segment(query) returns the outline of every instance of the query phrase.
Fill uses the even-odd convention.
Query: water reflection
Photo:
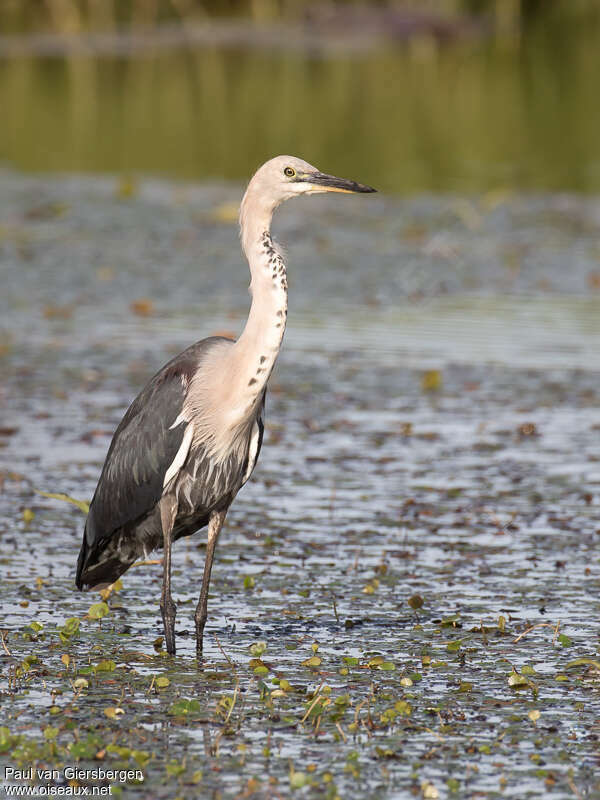
[[[279,152],[297,153],[340,174],[359,175],[385,191],[443,190],[483,190],[499,186],[596,191],[600,188],[600,112],[597,101],[597,80],[600,58],[595,29],[566,34],[559,42],[547,32],[532,33],[521,47],[485,40],[430,47],[418,43],[329,56],[302,51],[209,47],[146,50],[130,56],[75,55],[45,59],[27,55],[0,60],[0,107],[4,110],[0,136],[0,160],[26,170],[131,171],[166,173],[188,178],[221,177],[239,179],[247,177],[249,167]]]

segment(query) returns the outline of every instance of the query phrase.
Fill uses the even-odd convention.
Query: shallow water
[[[203,672],[196,671],[192,620],[203,559],[202,534],[178,543],[173,556],[179,654],[171,660],[152,646],[160,634],[160,564],[131,569],[101,622],[84,617],[97,598],[72,590],[83,519],[79,509],[34,494],[36,488],[90,498],[114,427],[139,387],[174,352],[215,330],[239,331],[247,308],[247,272],[241,261],[232,211],[241,187],[144,181],[125,199],[115,179],[25,177],[8,171],[0,181],[2,471],[0,501],[3,653],[1,722],[19,742],[0,735],[0,758],[10,766],[18,763],[144,766],[145,785],[124,787],[123,796],[300,797],[488,797],[599,797],[599,668],[578,658],[599,662],[600,560],[600,299],[598,284],[599,201],[563,196],[446,197],[321,199],[288,205],[276,219],[276,232],[289,249],[291,319],[268,399],[265,445],[255,474],[232,508],[216,554]],[[56,630],[69,616],[81,619],[80,634],[61,644]],[[266,641],[262,663],[251,662],[251,644]],[[509,686],[513,666],[524,677],[523,689]],[[317,644],[320,665],[303,666]],[[171,684],[158,690],[151,676],[167,676]],[[415,612],[406,602],[417,594],[424,602]],[[23,660],[33,652],[40,660],[25,670]],[[182,710],[180,697],[200,702]]]

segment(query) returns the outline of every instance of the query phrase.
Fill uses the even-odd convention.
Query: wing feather
[[[77,569],[76,584],[81,589],[83,572],[116,532],[149,514],[160,500],[168,476],[170,481],[185,462],[190,446],[190,425],[181,416],[187,386],[208,350],[217,342],[223,341],[223,337],[211,337],[193,345],[174,358],[153,377],[133,402],[115,431],[88,514]],[[184,454],[187,436],[187,449]]]

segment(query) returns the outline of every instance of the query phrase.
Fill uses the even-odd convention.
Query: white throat
[[[271,218],[276,206],[272,204],[262,204],[256,196],[251,183],[242,201],[240,215],[242,248],[247,258],[251,274],[250,292],[252,296],[251,307],[246,325],[234,348],[234,360],[236,364],[235,395],[239,400],[237,410],[244,419],[250,409],[261,401],[264,389],[269,378],[280,350],[287,320],[287,274],[282,254],[272,239],[270,231]]]
[[[237,362],[240,366],[239,380],[237,389],[246,411],[253,404],[259,402],[280,350],[287,320],[287,278],[286,269],[281,253],[273,242],[269,230],[265,229],[247,252],[252,276],[250,290],[252,297],[251,308],[246,325],[240,337],[234,346]]]

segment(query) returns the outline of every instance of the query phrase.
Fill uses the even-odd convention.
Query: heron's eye
[[[296,172],[293,168],[288,166],[284,168],[284,174],[288,177],[293,178],[291,177],[295,177],[296,173]]]

